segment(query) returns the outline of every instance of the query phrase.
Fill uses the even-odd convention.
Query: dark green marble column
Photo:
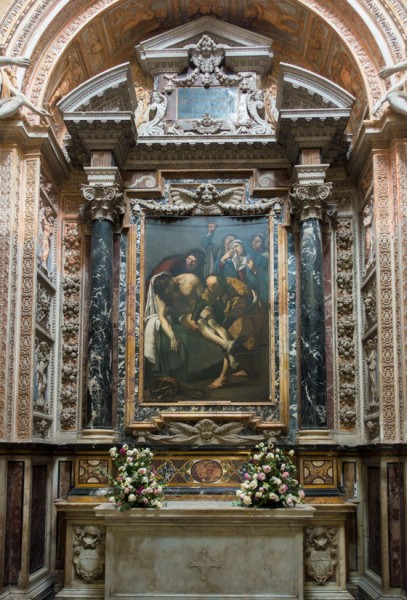
[[[326,384],[325,316],[324,303],[322,246],[322,233],[321,226],[323,210],[331,190],[331,184],[324,184],[323,179],[318,182],[307,181],[304,183],[294,184],[291,199],[292,210],[297,217],[299,222],[300,244],[300,317],[301,412],[300,425],[301,429],[325,429],[327,425],[326,402],[327,397]],[[322,177],[327,166],[323,166]]]
[[[89,323],[87,400],[87,429],[112,429],[112,367],[113,345],[113,246],[114,222],[123,212],[123,194],[119,192],[117,184],[96,184],[83,187],[82,193],[86,203],[82,210],[83,217],[90,222],[92,230]],[[88,174],[90,182],[92,174]]]

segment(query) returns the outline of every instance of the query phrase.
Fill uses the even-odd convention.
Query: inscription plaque
[[[211,117],[216,118],[232,117],[237,115],[238,93],[238,88],[182,88],[177,90],[177,116],[178,120],[187,119],[201,119],[205,113],[209,113]]]

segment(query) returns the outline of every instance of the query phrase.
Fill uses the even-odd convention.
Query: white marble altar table
[[[187,598],[191,600],[219,600],[302,599],[304,594],[303,541],[303,530],[313,517],[315,510],[312,506],[303,506],[292,509],[255,509],[235,507],[229,502],[211,501],[171,501],[163,510],[141,509],[119,512],[111,505],[103,504],[94,509],[97,520],[103,519],[106,529],[105,574],[105,600],[153,599],[163,600]]]

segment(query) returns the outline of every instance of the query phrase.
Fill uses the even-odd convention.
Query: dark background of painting
[[[146,219],[145,250],[145,274],[147,278],[153,269],[157,267],[164,258],[176,254],[183,254],[194,248],[204,249],[202,241],[207,233],[208,223],[213,222],[217,224],[213,240],[215,247],[219,247],[223,238],[229,233],[233,233],[237,238],[249,240],[255,233],[262,233],[268,241],[268,217],[247,218],[231,217],[184,217],[182,218],[168,218],[162,219],[150,218]]]

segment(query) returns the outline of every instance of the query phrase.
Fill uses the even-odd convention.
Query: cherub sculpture
[[[218,191],[213,184],[203,183],[194,192],[181,188],[171,188],[170,192],[173,205],[191,214],[198,215],[216,215],[221,214],[233,206],[241,205],[243,200],[244,192],[243,187],[229,188],[222,191]]]
[[[404,89],[404,87],[407,82],[407,72],[386,92],[374,106],[372,113],[374,115],[386,101],[388,102],[395,112],[404,116],[407,116],[407,93]],[[407,58],[393,66],[384,67],[380,70],[379,75],[383,80],[398,72],[402,73],[407,71]]]
[[[35,106],[22,92],[18,90],[15,76],[10,67],[15,66],[26,68],[30,65],[30,60],[25,57],[18,57],[0,56],[0,119],[4,119],[12,116],[17,113],[22,106],[26,106],[36,114],[43,118],[52,115],[43,108]]]

